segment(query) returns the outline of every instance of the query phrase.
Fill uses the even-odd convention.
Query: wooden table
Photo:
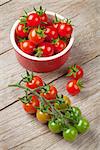
[[[78,150],[100,150],[100,89],[100,85],[98,84],[100,80],[100,45],[99,47],[100,39],[100,15],[99,17],[100,9],[100,5],[99,0],[43,0],[45,1],[37,0],[0,0],[0,150],[9,150],[7,149],[16,150]],[[89,132],[83,135],[79,135],[76,141],[72,143],[69,143],[63,140],[62,136],[53,134],[48,130],[47,126],[40,123],[32,116],[25,113],[21,107],[21,103],[17,100],[18,96],[23,94],[21,92],[11,88],[8,88],[8,84],[17,82],[20,78],[20,74],[24,74],[25,70],[19,64],[16,59],[13,48],[10,41],[9,36],[10,30],[13,24],[18,17],[22,14],[23,10],[28,8],[32,11],[33,6],[39,6],[40,4],[44,6],[48,10],[54,11],[66,17],[70,17],[75,25],[75,41],[73,47],[71,51],[71,55],[68,62],[64,66],[58,70],[54,72],[43,74],[38,74],[48,83],[53,82],[58,89],[59,92],[68,95],[65,89],[65,86],[68,80],[66,78],[64,74],[66,73],[67,66],[76,63],[82,65],[85,72],[83,80],[84,80],[85,87],[80,94],[74,97],[69,96],[75,104],[81,108],[83,114],[89,119],[91,127]]]

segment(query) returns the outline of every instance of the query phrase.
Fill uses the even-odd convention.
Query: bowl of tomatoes
[[[69,19],[66,19],[62,16],[56,13],[49,11],[45,11],[40,5],[40,9],[32,11],[33,12],[27,13],[25,10],[25,15],[21,16],[14,24],[11,30],[10,36],[11,42],[15,50],[16,56],[19,62],[22,66],[28,70],[36,72],[50,72],[55,70],[59,68],[65,63],[68,58],[70,51],[71,48],[73,44],[74,38],[73,28]]]

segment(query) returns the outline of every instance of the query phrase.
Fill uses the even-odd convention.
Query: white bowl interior
[[[14,24],[11,30],[10,35],[11,42],[16,51],[21,55],[29,59],[33,60],[42,61],[46,61],[55,59],[62,56],[63,55],[71,48],[74,40],[74,33],[72,33],[72,35],[70,39],[69,43],[65,49],[61,52],[55,55],[48,57],[40,57],[40,58],[33,56],[29,55],[25,53],[21,50],[20,50],[15,41],[15,30],[19,22],[19,20],[17,20]],[[47,14],[49,18],[53,19],[55,17],[55,13],[58,18],[63,20],[64,18],[64,17],[56,13],[50,11],[46,11],[46,15]],[[32,13],[31,11],[29,14]]]

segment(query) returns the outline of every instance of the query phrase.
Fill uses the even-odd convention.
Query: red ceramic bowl
[[[17,20],[14,24],[11,30],[10,36],[11,42],[15,50],[16,54],[16,56],[19,62],[22,66],[28,70],[35,72],[49,72],[55,70],[59,68],[65,63],[68,58],[70,50],[73,44],[74,39],[74,35],[72,34],[71,38],[67,47],[61,52],[55,55],[48,57],[43,57],[39,58],[34,56],[29,55],[25,53],[21,50],[20,50],[15,41],[15,31],[17,24],[18,26],[19,20]],[[54,12],[46,11],[46,13],[50,19],[54,18],[55,14]],[[64,17],[58,14],[56,14],[59,19],[64,19]],[[30,13],[32,13],[31,11]]]

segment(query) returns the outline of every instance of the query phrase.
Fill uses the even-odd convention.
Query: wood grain
[[[16,149],[16,150],[25,149],[27,150],[28,148],[31,150],[34,146],[34,148],[39,150],[43,150],[47,148],[51,145],[56,143],[57,142],[61,139],[61,136],[54,135],[50,133],[49,133],[48,129],[46,125],[42,125],[35,119],[34,118],[34,123],[32,123],[33,117],[29,115],[28,115],[23,111],[21,107],[20,102],[17,102],[0,112],[0,137],[1,145],[7,145],[7,149],[13,148],[14,150],[16,146],[19,145]],[[100,59],[98,56],[97,58],[83,65],[85,72],[84,80],[85,84],[85,88],[81,94],[75,97],[68,96],[72,99],[73,103],[74,103],[80,107],[84,115],[86,115],[89,120],[90,122],[91,120],[91,131],[85,135],[81,135],[74,144],[75,144],[77,148],[80,142],[81,145],[80,138],[83,142],[81,143],[84,143],[88,139],[91,143],[94,139],[98,141],[98,139],[97,134],[98,136],[100,132],[99,123],[99,109],[100,104],[99,99],[99,83],[98,85],[100,73],[99,68]],[[61,77],[61,78],[55,81],[54,83],[55,85],[61,93],[66,94],[65,85],[68,80],[64,77]],[[73,144],[71,144],[70,147],[73,148]],[[89,146],[89,142],[85,144]],[[91,135],[94,135],[91,140]],[[68,143],[66,141],[66,148]],[[96,73],[96,79],[95,76],[95,71]],[[40,144],[38,146],[37,142],[38,143]]]

